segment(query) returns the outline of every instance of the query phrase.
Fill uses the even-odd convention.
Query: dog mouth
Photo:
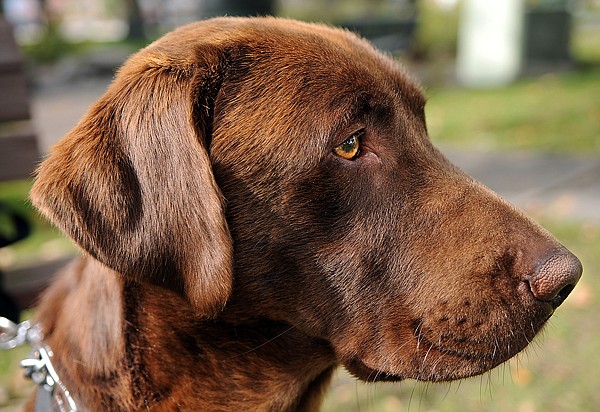
[[[343,364],[347,371],[359,379],[366,382],[396,382],[408,379],[431,382],[444,382],[467,378],[484,373],[505,362],[516,354],[503,354],[497,353],[491,356],[488,354],[462,353],[437,346],[423,340],[421,345],[426,346],[425,355],[417,354],[409,358],[401,368],[405,371],[393,372],[367,365],[366,361],[359,357],[353,358]]]
[[[368,366],[367,361],[357,356],[343,363],[347,371],[359,379],[368,382],[396,382],[408,379],[414,379],[419,381],[438,382],[445,382],[472,377],[486,372],[509,360],[529,344],[531,340],[526,338],[524,343],[513,344],[514,352],[503,351],[498,347],[489,352],[470,352],[443,347],[432,343],[421,337],[420,346],[424,349],[419,349],[397,367],[403,371],[390,371],[388,367],[384,368]],[[388,366],[391,362],[385,362]]]
[[[407,379],[415,379],[420,381],[441,382],[466,378],[482,374],[509,360],[527,347],[540,332],[555,310],[551,304],[539,304],[530,308],[529,316],[519,317],[512,313],[513,323],[509,324],[500,321],[486,324],[483,332],[469,336],[463,331],[457,331],[450,328],[429,328],[426,320],[414,321],[412,327],[413,345],[402,345],[402,350],[391,342],[399,340],[389,335],[387,341],[375,345],[380,349],[374,357],[372,351],[364,351],[365,356],[355,355],[342,362],[347,371],[359,379],[368,382],[395,382]],[[507,314],[506,319],[511,318],[511,314]]]

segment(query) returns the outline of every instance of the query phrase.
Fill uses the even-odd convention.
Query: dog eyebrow
[[[363,93],[359,94],[338,96],[334,99],[332,99],[329,105],[329,111],[333,114],[334,118],[327,131],[327,135],[333,140],[346,128],[353,123],[364,122],[369,110],[369,105],[370,95]]]
[[[342,121],[343,125],[355,122],[365,122],[377,124],[387,124],[393,120],[394,114],[392,98],[388,100],[374,97],[371,93],[362,93],[350,102],[345,112],[345,115]]]
[[[331,126],[327,131],[329,138],[329,145],[339,139],[339,135],[355,124],[361,124],[365,126],[369,124],[373,124],[384,125],[392,122],[395,115],[393,107],[392,98],[390,97],[390,104],[380,97],[375,97],[371,92],[363,92],[352,95],[348,95],[332,100],[329,106],[332,112],[336,114]]]

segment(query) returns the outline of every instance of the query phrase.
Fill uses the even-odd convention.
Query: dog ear
[[[149,282],[173,289],[187,298],[199,314],[215,315],[226,303],[232,288],[232,242],[224,214],[224,201],[213,175],[207,147],[211,137],[214,102],[223,78],[223,54],[211,47],[203,51],[196,49],[193,58],[175,58],[164,48],[146,49],[131,58],[123,67],[106,93],[89,111],[76,127],[55,146],[49,156],[39,167],[31,195],[34,205],[92,256],[126,277],[139,282]]]

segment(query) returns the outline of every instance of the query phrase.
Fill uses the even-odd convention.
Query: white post
[[[457,65],[457,78],[463,85],[478,87],[492,87],[505,85],[513,81],[520,71],[522,58],[522,38],[524,14],[523,5],[523,0],[464,0],[459,30]]]

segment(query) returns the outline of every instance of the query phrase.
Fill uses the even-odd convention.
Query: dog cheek
[[[380,322],[379,318],[383,312],[383,308],[395,309],[397,302],[387,302],[390,293],[389,284],[390,269],[387,255],[380,253],[384,249],[382,243],[386,236],[375,236],[373,225],[353,222],[349,231],[338,237],[334,237],[320,246],[316,254],[316,266],[315,271],[331,293],[317,307],[320,311],[319,318],[328,320],[328,324],[339,326],[335,328],[325,325],[324,332],[330,339],[335,340],[340,336],[347,334],[350,342],[364,335],[363,347],[369,336],[378,336],[375,329]],[[392,295],[397,296],[400,288],[396,288]],[[357,344],[355,350],[359,350],[361,344]],[[318,296],[322,291],[314,290]]]

